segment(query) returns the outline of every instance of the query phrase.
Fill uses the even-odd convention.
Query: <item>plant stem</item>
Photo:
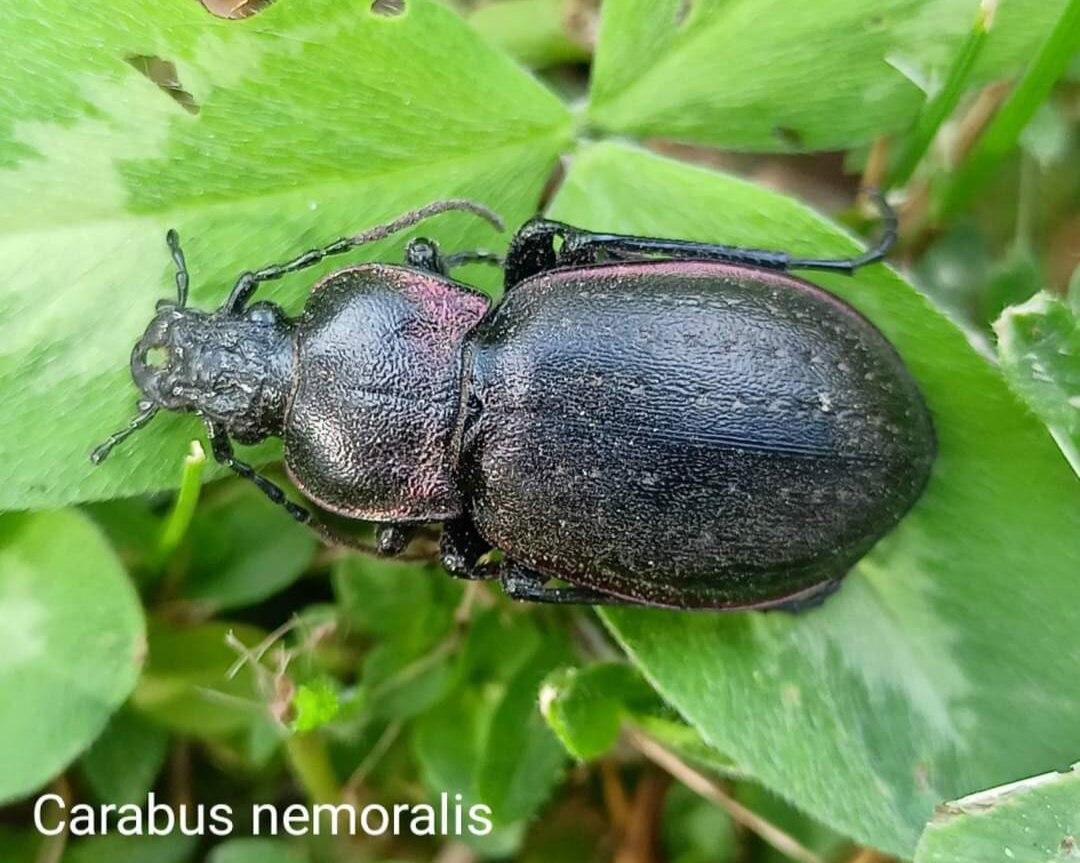
[[[631,744],[643,755],[700,796],[720,806],[738,823],[755,833],[771,846],[786,856],[801,863],[823,863],[822,859],[787,833],[738,802],[716,783],[651,738],[633,728],[627,732]]]
[[[205,453],[198,441],[192,440],[189,453],[184,459],[180,487],[177,497],[162,529],[157,546],[157,563],[160,568],[167,561],[182,541],[190,525],[200,495],[202,474],[206,459]]]
[[[959,211],[974,197],[1010,151],[1015,147],[1022,132],[1038,108],[1048,97],[1054,84],[1063,73],[1080,47],[1080,0],[1071,0],[1020,80],[987,128],[965,162],[955,174],[938,208],[939,218],[947,219]]]
[[[66,821],[63,831],[54,836],[46,837],[39,848],[35,858],[35,863],[60,863],[66,849],[69,833]],[[64,802],[65,809],[69,810],[74,798],[71,786],[65,774],[61,774],[55,781],[52,789]]]
[[[971,71],[985,43],[987,35],[992,27],[997,5],[996,0],[982,0],[974,24],[961,46],[951,65],[941,88],[925,103],[905,148],[889,175],[886,188],[905,185],[925,156],[943,123],[954,111],[961,97],[966,90]]]
[[[342,794],[328,754],[324,739],[316,731],[289,735],[286,742],[286,752],[294,774],[309,800],[312,804],[337,804],[341,802]]]

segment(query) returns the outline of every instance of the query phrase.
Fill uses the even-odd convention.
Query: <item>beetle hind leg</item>
[[[550,604],[587,605],[630,605],[643,606],[648,604],[642,602],[586,588],[574,587],[546,587],[550,577],[512,562],[506,562],[500,574],[500,581],[506,595],[514,600]]]
[[[884,260],[896,242],[898,234],[898,217],[879,191],[866,190],[878,209],[883,228],[880,238],[865,252],[850,258],[825,259],[796,257],[782,251],[729,246],[720,244],[587,231],[567,224],[538,217],[525,224],[512,239],[505,265],[505,285],[507,289],[530,277],[559,267],[588,265],[610,261],[641,260],[666,260],[709,261],[785,272],[793,270],[814,270],[852,275],[860,268]]]

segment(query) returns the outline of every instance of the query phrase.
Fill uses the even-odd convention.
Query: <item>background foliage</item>
[[[1080,0],[825,0],[811,4],[758,0],[508,0],[481,3],[280,1],[69,4],[40,0],[8,6],[0,22],[0,396],[0,802],[2,860],[260,863],[432,858],[699,860],[990,860],[1004,846],[1020,860],[1070,854],[1077,809],[1071,772],[970,800],[969,794],[1063,767],[1080,757],[1080,700],[1072,694],[1080,649],[1073,611],[1080,603],[1078,279],[1080,64]],[[431,536],[414,543],[411,561],[382,561],[322,547],[248,485],[226,478],[188,444],[199,432],[191,418],[163,417],[97,470],[86,452],[129,416],[134,398],[125,357],[172,278],[163,232],[179,229],[193,276],[192,304],[214,307],[237,275],[443,197],[474,197],[502,213],[511,229],[538,209],[588,227],[843,256],[873,227],[849,204],[860,181],[891,186],[902,212],[901,270],[875,266],[852,279],[814,278],[864,312],[896,345],[922,386],[935,418],[941,454],[927,495],[821,610],[797,617],[515,607],[485,585],[455,583],[430,562]],[[39,838],[27,825],[33,794],[50,787],[73,802],[142,802],[150,790],[172,802],[423,801],[454,792],[492,807],[498,829],[481,840],[293,841],[237,838]],[[422,226],[446,248],[503,247],[507,237],[458,214]],[[265,293],[295,312],[318,273],[302,273]],[[398,259],[407,234],[357,252],[356,260]],[[497,274],[469,267],[460,276],[497,295]],[[246,453],[275,472],[274,443]],[[835,213],[843,229],[795,201],[798,196]]]

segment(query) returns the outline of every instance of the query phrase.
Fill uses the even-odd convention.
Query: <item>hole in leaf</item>
[[[189,113],[196,116],[201,109],[192,95],[181,86],[175,65],[171,62],[155,56],[139,55],[132,55],[125,58],[126,62],[139,72],[148,78]]]
[[[693,5],[693,0],[681,0],[676,11],[675,21],[676,27],[682,27],[686,22],[691,12]]]
[[[199,0],[206,10],[217,17],[232,19],[240,19],[250,17],[261,11],[272,4],[275,0]]]
[[[802,133],[798,130],[790,127],[780,126],[774,127],[774,134],[787,146],[793,149],[803,149],[805,145],[804,139]]]
[[[401,15],[405,10],[405,0],[373,0],[371,7],[371,12],[378,15],[391,17]]]

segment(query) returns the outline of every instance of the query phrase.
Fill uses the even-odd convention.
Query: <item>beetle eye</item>
[[[155,307],[156,311],[161,311],[176,308],[176,301],[164,298],[157,301]]]

